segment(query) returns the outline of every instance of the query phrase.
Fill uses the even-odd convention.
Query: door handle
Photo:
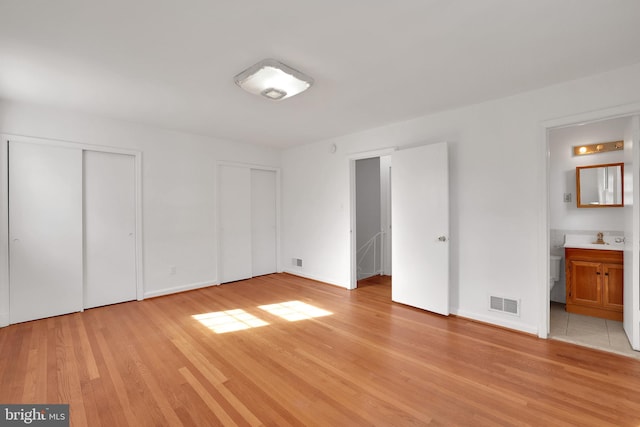
[[[438,239],[441,242],[446,242],[447,240],[446,236],[439,236]]]

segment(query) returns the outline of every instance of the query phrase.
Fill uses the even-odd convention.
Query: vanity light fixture
[[[296,95],[310,88],[314,81],[312,78],[280,62],[273,59],[265,59],[243,71],[234,77],[235,83],[243,89],[250,93],[257,95],[261,95],[271,100],[282,100]]]
[[[624,146],[624,141],[614,141],[610,142],[606,142],[594,144],[577,146],[573,146],[573,151],[574,155],[578,156],[583,155],[601,153],[606,152],[623,150]]]

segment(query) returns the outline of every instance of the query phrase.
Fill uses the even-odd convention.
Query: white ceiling
[[[233,140],[279,147],[293,146],[379,126],[462,105],[493,99],[640,62],[640,0],[345,0],[265,0],[241,1],[213,0],[0,0],[0,98],[62,107],[140,123]],[[251,95],[234,86],[233,76],[259,60],[272,57],[312,76],[316,83],[308,92],[278,103]]]

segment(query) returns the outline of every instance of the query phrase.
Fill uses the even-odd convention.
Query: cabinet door
[[[569,301],[575,304],[595,306],[602,306],[602,297],[601,276],[602,264],[597,262],[592,262],[576,260],[571,260],[569,268],[570,278]]]
[[[619,264],[604,264],[603,267],[604,278],[603,301],[604,308],[616,309],[621,311],[623,307],[623,265]]]

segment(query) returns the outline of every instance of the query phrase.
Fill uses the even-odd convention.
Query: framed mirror
[[[622,207],[624,203],[623,196],[623,163],[613,163],[609,164],[605,164],[576,167],[577,208],[586,208]]]

